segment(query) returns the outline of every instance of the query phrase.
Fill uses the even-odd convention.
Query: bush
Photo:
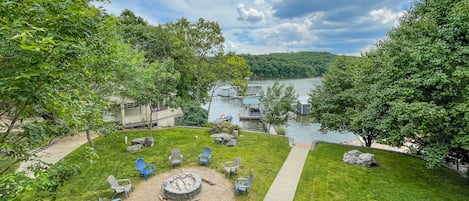
[[[183,117],[178,119],[177,123],[179,124],[177,125],[188,126],[199,126],[199,127],[204,125],[207,123],[208,115],[208,110],[204,109],[194,102],[190,102],[192,103],[187,103],[183,105],[182,104],[182,108],[184,115]]]
[[[230,133],[230,135],[233,131],[234,130],[239,130],[240,128],[240,126],[236,124],[232,124],[231,122],[215,122],[211,124],[211,128],[210,133],[212,134],[225,132],[226,133]]]
[[[285,135],[286,133],[286,132],[285,128],[281,127],[276,127],[275,129],[277,134],[280,135]]]

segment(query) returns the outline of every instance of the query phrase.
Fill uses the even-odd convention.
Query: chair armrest
[[[115,186],[117,187],[112,187],[112,189],[118,190],[122,190],[120,189],[125,190],[125,187],[123,186]]]
[[[180,157],[183,158],[183,155],[181,153]]]
[[[239,181],[246,181],[249,179],[245,178],[237,178],[236,181],[237,184]]]
[[[155,165],[153,164],[146,164],[147,167],[152,167],[152,169],[155,169]]]
[[[125,181],[129,183],[130,184],[131,183],[130,179],[118,179],[117,182],[121,182]]]
[[[200,154],[199,153],[198,158],[200,158],[204,155],[202,154]]]
[[[230,162],[225,162],[224,165],[226,167],[232,167],[234,163],[234,161],[228,161]]]
[[[172,156],[169,156],[168,159],[171,160]]]

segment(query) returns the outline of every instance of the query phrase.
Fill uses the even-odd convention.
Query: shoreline
[[[371,148],[381,149],[386,150],[398,152],[410,154],[410,150],[409,148],[404,146],[398,147],[387,145],[378,143],[374,142],[376,143],[372,143]],[[353,140],[341,142],[340,144],[358,146],[365,147],[365,143],[359,139],[353,139]]]

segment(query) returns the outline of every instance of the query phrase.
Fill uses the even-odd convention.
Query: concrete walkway
[[[54,164],[79,147],[88,142],[85,133],[79,133],[78,135],[72,136],[67,136],[62,138],[58,140],[48,147],[36,153],[35,156],[31,156],[30,160],[22,162],[16,172],[24,171],[28,177],[34,178],[33,172],[29,171],[27,168],[35,164],[38,160],[47,163]],[[90,134],[93,139],[99,136],[96,134]]]
[[[310,150],[310,145],[304,144],[300,144],[296,143],[292,148],[289,154],[268,192],[263,201],[293,201],[296,191],[297,186],[302,173],[303,167],[307,157]]]

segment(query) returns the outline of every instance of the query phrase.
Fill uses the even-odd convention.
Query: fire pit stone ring
[[[163,183],[164,195],[168,198],[172,200],[187,200],[192,198],[201,192],[202,186],[202,179],[198,174],[190,172],[184,172],[173,176],[167,179]]]

